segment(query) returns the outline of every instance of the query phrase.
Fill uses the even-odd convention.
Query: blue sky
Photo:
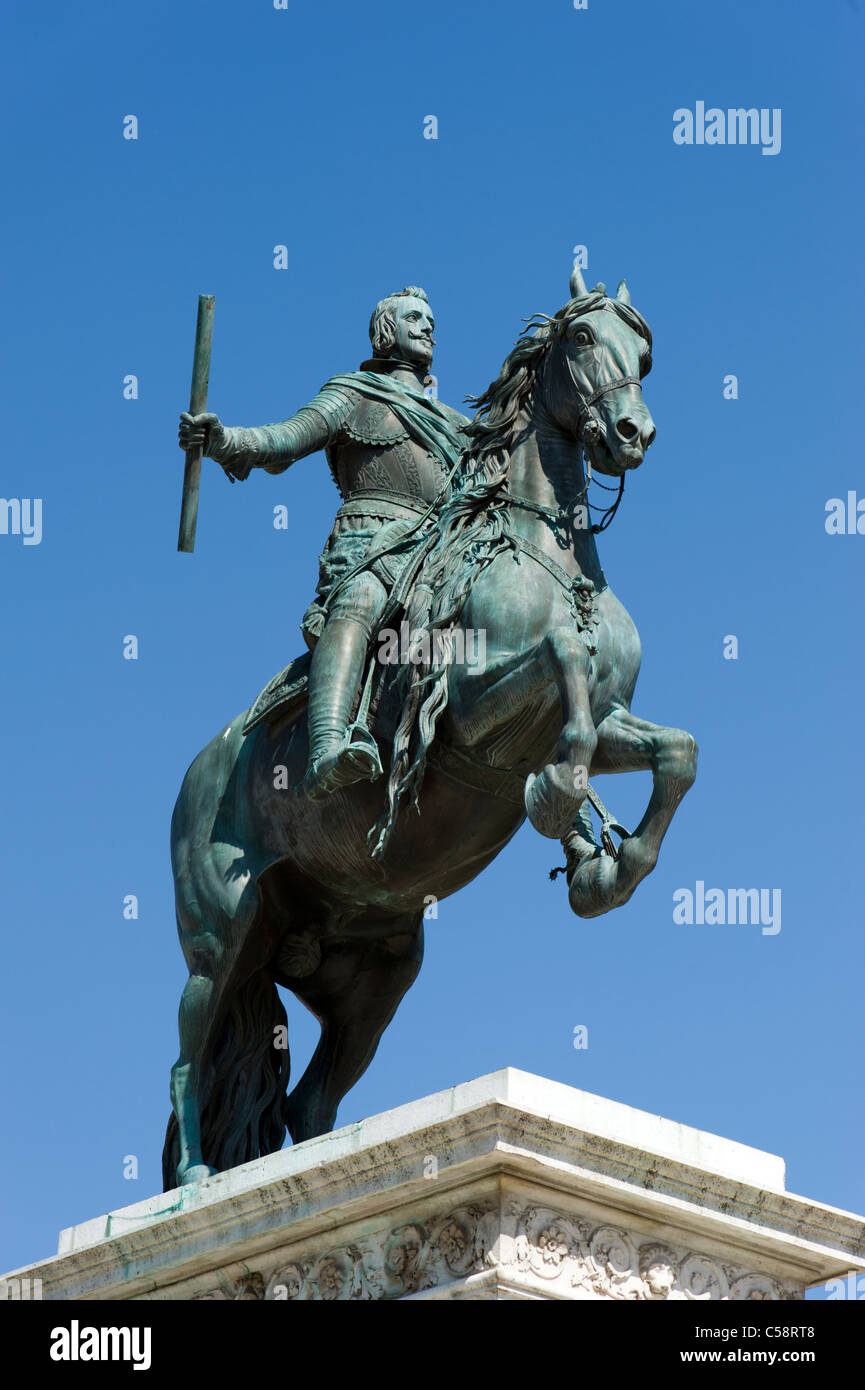
[[[175,933],[167,835],[172,806],[188,762],[302,646],[298,626],[338,500],[322,455],[233,487],[205,460],[196,555],[175,552],[182,472],[175,420],[187,404],[197,294],[216,295],[210,403],[227,424],[265,424],[294,412],[333,374],[360,364],[373,303],[408,282],[426,286],[437,318],[439,396],[454,405],[486,386],[529,315],[564,303],[574,244],[588,246],[587,282],[627,280],[655,335],[655,369],[643,386],[659,435],[600,548],[607,578],[638,624],[645,654],[634,710],[693,732],[701,748],[698,781],[677,815],[656,869],[623,910],[588,922],[570,915],[563,884],[547,882],[558,849],[525,826],[499,860],[428,923],[425,967],[339,1117],[345,1123],[509,1064],[783,1155],[790,1189],[838,1207],[862,1210],[861,1036],[862,922],[862,581],[865,535],[827,535],[826,501],[865,491],[861,454],[862,10],[850,0],[733,4],[630,0],[418,6],[387,0],[274,9],[270,0],[164,0],[139,6],[14,3],[5,12],[3,496],[43,499],[42,543],[0,534],[4,611],[2,893],[5,923],[3,1021],[2,1269],[53,1253],[58,1229],[156,1192],[184,968]],[[782,931],[674,923],[673,892],[696,885],[782,889]],[[781,149],[674,144],[674,111],[697,105],[782,110]],[[598,786],[624,823],[636,823],[649,792],[637,775]],[[288,1002],[295,1077],[315,1044],[314,1020]],[[139,919],[123,920],[123,896],[139,896]],[[293,513],[288,531],[273,529],[274,505]],[[125,635],[139,637],[139,660],[122,659]],[[738,636],[739,660],[723,659],[725,635]],[[289,247],[289,269],[273,269],[275,245]],[[138,140],[122,139],[127,114],[139,117]],[[123,1179],[124,1155],[138,1157],[138,1180]],[[128,373],[138,376],[138,400],[122,398]],[[438,140],[423,139],[425,116],[438,117]],[[723,399],[726,375],[738,377],[738,400]],[[589,1048],[573,1049],[576,1025],[588,1027]]]

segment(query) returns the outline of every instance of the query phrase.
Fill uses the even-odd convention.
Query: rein
[[[573,522],[571,514],[574,507],[584,501],[590,510],[599,511],[588,499],[587,492],[590,481],[594,481],[600,487],[608,491],[617,491],[617,498],[604,512],[600,523],[593,523],[588,529],[591,534],[596,535],[604,531],[613,519],[623,496],[625,475],[621,474],[617,490],[609,487],[592,477],[589,464],[589,477],[583,488],[567,503],[563,504],[557,509],[551,508],[514,494],[508,494],[508,500],[521,509],[536,513],[546,519],[554,530],[560,530],[568,521]],[[567,543],[558,542],[562,549],[567,548]]]
[[[578,421],[577,441],[581,448],[586,429],[589,423],[593,424],[598,433],[602,434],[602,424],[591,408],[599,399],[610,392],[629,385],[641,386],[640,379],[632,376],[617,378],[603,384],[586,400],[579,389],[573,375],[570,359],[567,359],[568,374],[574,391],[581,406]],[[624,471],[620,476],[616,498],[612,505],[604,512],[601,521],[592,525],[590,529],[592,534],[597,535],[606,529],[612,521],[623,497],[625,477]],[[587,483],[592,480],[590,461],[587,465]],[[609,491],[614,489],[598,482],[599,487]],[[601,510],[596,508],[586,499],[588,507],[592,510]]]

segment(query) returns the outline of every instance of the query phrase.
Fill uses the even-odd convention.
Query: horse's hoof
[[[538,832],[549,838],[561,839],[571,827],[584,796],[576,797],[553,785],[545,768],[539,775],[529,774],[526,780],[524,792],[524,804],[529,821]]]
[[[198,1164],[187,1168],[180,1179],[180,1185],[183,1186],[191,1185],[205,1180],[209,1177],[217,1174],[218,1170],[203,1164]]]

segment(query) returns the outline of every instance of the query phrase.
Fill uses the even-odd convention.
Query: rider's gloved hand
[[[203,454],[219,463],[230,479],[245,480],[251,470],[250,465],[243,463],[232,446],[230,432],[224,427],[216,414],[209,412],[193,415],[184,411],[180,416],[179,437],[179,446],[186,451],[200,446]]]

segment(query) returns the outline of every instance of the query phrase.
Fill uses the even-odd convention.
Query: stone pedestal
[[[787,1193],[783,1159],[524,1072],[505,1069],[223,1173],[202,1183],[155,1197],[61,1232],[58,1255],[6,1276],[7,1280],[41,1279],[43,1299],[176,1300],[597,1299],[680,1300],[802,1299],[805,1286],[865,1268],[865,1224],[860,1217]]]

